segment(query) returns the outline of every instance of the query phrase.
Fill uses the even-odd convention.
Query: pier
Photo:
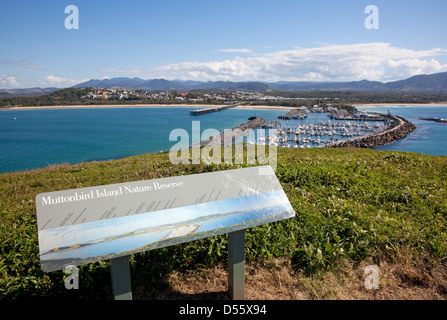
[[[447,120],[446,119],[430,118],[419,118],[419,120],[422,120],[435,122],[447,124]]]
[[[233,108],[238,106],[241,104],[235,104],[233,105],[229,105],[212,107],[201,109],[191,110],[190,113],[192,115],[199,115],[216,112],[231,108]]]
[[[192,146],[190,149],[195,148],[199,148],[205,146],[211,147],[216,146],[222,146],[226,147],[231,146],[235,139],[245,135],[250,131],[246,130],[253,130],[257,128],[261,127],[267,122],[263,118],[259,117],[251,117],[248,122],[242,124],[232,129],[211,138],[198,144]]]
[[[344,115],[333,113],[331,113],[330,116],[331,119],[338,120],[351,120],[374,121],[386,121],[387,119],[387,117],[379,115],[370,116],[366,117],[356,117],[352,115]]]

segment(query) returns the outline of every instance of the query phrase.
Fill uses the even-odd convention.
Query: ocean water
[[[377,150],[382,150],[405,151],[433,155],[447,156],[447,124],[423,120],[419,118],[434,118],[447,119],[447,105],[439,106],[426,105],[422,106],[392,105],[388,106],[377,106],[359,107],[360,110],[373,111],[387,114],[389,110],[394,115],[402,116],[415,125],[417,129],[405,138],[388,145],[375,148]]]
[[[268,121],[275,121],[279,115],[285,114],[289,110],[253,109],[232,109],[193,117],[188,112],[199,107],[183,108],[137,108],[49,109],[39,110],[0,110],[0,173],[19,171],[41,168],[54,164],[68,163],[72,164],[88,161],[115,159],[129,156],[170,150],[177,141],[169,141],[170,132],[178,127],[191,133],[192,121],[200,121],[201,131],[212,128],[221,132],[247,122],[249,117],[256,116],[262,117]],[[416,107],[402,106],[388,106],[386,107],[365,107],[360,109],[385,113],[389,110],[394,114],[403,116],[415,124],[419,128],[405,139],[377,149],[384,150],[409,151],[437,155],[447,155],[447,124],[419,120],[418,117],[430,117],[447,118],[447,106],[442,107],[420,106]],[[327,114],[311,113],[307,119],[282,121],[282,128],[290,127],[294,129],[299,124],[317,123],[329,120]]]
[[[29,170],[48,166],[54,164],[68,163],[72,164],[87,161],[96,161],[121,158],[128,156],[165,151],[169,151],[178,141],[169,141],[170,132],[178,127],[189,132],[191,137],[192,121],[200,121],[201,131],[212,128],[222,132],[226,129],[230,129],[248,121],[250,116],[257,116],[272,120],[288,111],[282,110],[233,109],[197,116],[191,116],[188,111],[198,108],[137,108],[104,108],[70,109],[14,110],[0,111],[0,173]]]

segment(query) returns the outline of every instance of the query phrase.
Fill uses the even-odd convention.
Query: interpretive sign
[[[39,194],[36,199],[40,257],[42,270],[48,272],[62,269],[69,265],[81,265],[103,260],[114,259],[132,254],[226,233],[230,233],[256,226],[293,217],[295,213],[274,172],[270,166],[261,166],[191,175],[59,191]]]

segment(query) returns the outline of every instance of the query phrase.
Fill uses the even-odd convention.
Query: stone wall
[[[231,146],[233,142],[233,138],[237,138],[244,135],[245,130],[249,129],[253,130],[262,126],[267,122],[261,117],[251,117],[249,122],[243,124],[230,130],[226,134],[222,133],[207,140],[203,141],[199,144],[197,144],[191,147],[192,148],[207,146],[211,147],[220,145],[221,146]]]

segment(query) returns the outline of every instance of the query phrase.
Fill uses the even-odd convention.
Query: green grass
[[[408,153],[375,151],[363,149],[320,149],[298,150],[278,148],[278,165],[276,173],[296,213],[296,218],[251,229],[246,232],[246,263],[261,262],[284,256],[291,257],[295,267],[311,276],[335,267],[343,260],[359,263],[366,258],[378,256],[393,256],[403,249],[411,248],[413,254],[430,255],[436,263],[447,262],[447,158]],[[40,269],[35,208],[35,198],[38,193],[132,181],[143,180],[237,168],[242,165],[171,165],[167,152],[133,157],[112,161],[55,166],[33,171],[0,175],[0,299],[57,297],[62,298],[111,299],[109,264],[107,260],[80,267],[80,290],[65,290],[62,271],[45,274]],[[225,235],[132,255],[131,266],[133,285],[157,289],[157,284],[167,273],[205,266],[212,266],[226,261],[227,241]]]

